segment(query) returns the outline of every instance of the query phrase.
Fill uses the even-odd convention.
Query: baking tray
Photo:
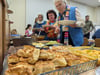
[[[97,67],[96,66],[98,60],[91,60],[91,61],[84,63],[72,66],[59,69],[48,72],[46,72],[38,75],[78,75],[79,74],[93,69]]]

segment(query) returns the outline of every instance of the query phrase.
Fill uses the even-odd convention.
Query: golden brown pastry
[[[54,59],[55,55],[54,52],[50,51],[51,50],[45,51],[47,50],[41,50],[40,53],[39,59]]]
[[[61,57],[57,57],[51,61],[54,63],[55,67],[63,67],[67,65],[67,63],[65,59],[66,58],[59,56]]]
[[[19,61],[19,57],[15,54],[14,54],[8,57],[8,64],[13,63],[18,63]]]
[[[81,56],[80,61],[80,63],[84,63],[89,61],[91,60],[85,57]]]
[[[23,56],[21,57],[25,56],[25,53],[23,49],[19,49],[17,52],[18,57],[19,56]]]
[[[40,49],[37,49],[35,48],[32,54],[32,55],[33,56],[28,58],[28,63],[33,64],[39,59],[40,51]]]
[[[80,58],[80,56],[75,55],[71,53],[67,54],[66,56],[64,56],[67,61],[70,60],[79,60]]]
[[[13,64],[8,64],[8,68],[10,68],[15,67],[17,63]]]
[[[34,68],[34,65],[29,64],[26,62],[20,62],[16,64],[8,64],[8,68],[11,68],[19,66],[23,66],[27,67],[31,70],[35,69]]]
[[[90,61],[89,60],[89,59],[83,56],[80,56],[70,53],[68,54],[65,56],[64,56],[66,60],[67,61],[69,66],[71,66],[76,65],[82,63]]]
[[[49,72],[50,71],[55,70],[55,68],[54,64],[50,61],[40,61],[35,64],[35,68],[34,75],[40,74],[45,72]]]
[[[64,50],[68,50],[68,47],[66,46],[53,46],[52,49],[53,51]]]
[[[80,60],[69,60],[67,61],[68,65],[69,66],[71,66],[75,65],[80,64]]]
[[[34,50],[35,47],[28,45],[24,45],[24,50],[27,49]]]
[[[19,60],[21,62],[27,62],[28,61],[28,57],[24,58],[26,57],[20,57]]]
[[[25,45],[23,49],[19,49],[17,52],[17,55],[23,57],[31,57],[32,56],[32,52],[33,52],[35,48],[33,46]]]
[[[75,55],[71,53],[67,54],[66,56],[64,56],[68,64],[68,66],[77,65],[75,64],[80,64],[80,56]]]
[[[35,50],[27,49],[20,49],[17,51],[17,55],[23,57],[28,57],[32,56],[32,52]]]
[[[32,69],[31,71],[28,67],[20,65],[12,68],[9,68],[5,73],[5,75],[34,75],[32,73]]]

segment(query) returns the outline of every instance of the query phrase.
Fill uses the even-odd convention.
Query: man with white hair
[[[66,0],[54,0],[55,6],[59,13],[58,21],[59,20],[72,20],[76,21],[76,23],[72,25],[68,25],[67,28],[68,26],[68,30],[69,36],[68,34],[69,38],[68,36],[69,43],[70,45],[77,46],[81,46],[83,43],[83,36],[82,27],[84,27],[84,25],[85,25],[83,20],[82,20],[79,12],[77,8],[78,7],[71,7],[66,4]],[[60,42],[63,43],[64,43],[64,39],[63,28],[64,28],[61,24],[60,26]]]

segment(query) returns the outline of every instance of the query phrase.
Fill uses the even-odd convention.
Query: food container
[[[37,36],[37,40],[40,41],[40,40],[44,40],[45,36],[39,35],[41,36]]]
[[[97,60],[94,60],[84,63],[72,66],[59,69],[53,71],[47,72],[40,74],[38,75],[77,75],[83,72],[89,71],[90,70],[96,68]]]

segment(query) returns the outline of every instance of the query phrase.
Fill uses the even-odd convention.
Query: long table
[[[8,54],[5,55],[5,58],[3,63],[3,70],[1,75],[4,75],[4,73],[7,69],[8,68],[8,65],[7,65],[7,58],[11,53],[15,53],[19,49],[22,48],[22,46],[19,46],[19,47],[14,47],[14,46],[12,46],[9,48],[9,50],[8,50]],[[78,75],[100,75],[100,73],[99,74],[96,74],[97,72],[96,71],[97,68],[96,69],[92,69],[92,70],[82,73]],[[100,68],[99,71],[100,71]],[[10,53],[10,52],[12,52]]]

